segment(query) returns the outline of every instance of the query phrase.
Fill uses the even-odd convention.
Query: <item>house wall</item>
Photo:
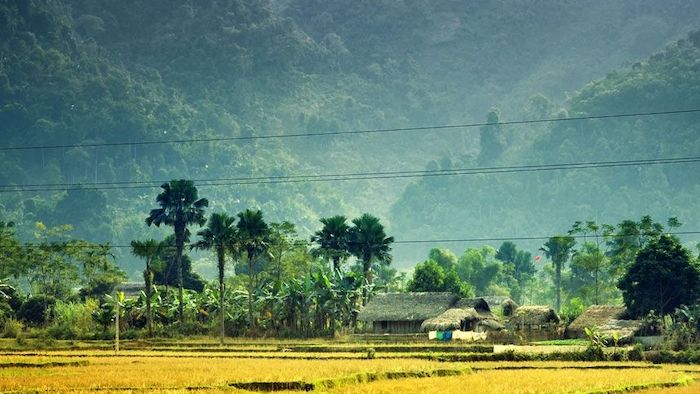
[[[373,332],[376,334],[394,334],[417,333],[421,332],[420,328],[422,321],[373,321]]]
[[[517,324],[510,329],[519,336],[531,341],[560,339],[563,338],[563,329],[561,325],[549,323],[550,324]]]

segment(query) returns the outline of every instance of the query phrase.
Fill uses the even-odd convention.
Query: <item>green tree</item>
[[[473,288],[477,295],[485,295],[494,289],[502,270],[501,265],[495,258],[495,251],[493,247],[487,245],[480,248],[469,248],[460,256],[456,270],[461,280],[470,284]]]
[[[22,246],[15,235],[13,222],[8,222],[0,221],[0,279],[11,277],[17,278],[24,273],[24,265],[20,263],[22,250]]]
[[[610,228],[603,234],[607,236],[608,255],[610,256],[611,267],[616,275],[622,275],[629,267],[634,262],[639,251],[654,240],[658,240],[663,233],[664,227],[661,223],[655,222],[650,216],[646,215],[641,218],[638,222],[633,220],[624,220],[618,224],[616,229]],[[681,226],[676,218],[670,218],[669,223],[674,227]]]
[[[601,304],[601,275],[606,271],[608,264],[608,259],[600,248],[596,244],[589,242],[584,242],[580,250],[575,252],[571,260],[572,279],[572,291],[577,288],[581,290],[584,290],[592,285],[593,289],[593,296],[592,300],[584,294],[580,294],[596,305]]]
[[[637,317],[645,316],[649,311],[653,310],[663,316],[683,304],[688,305],[695,303],[700,295],[700,268],[691,256],[690,252],[682,246],[678,240],[671,236],[663,235],[657,240],[652,240],[641,250],[627,272],[618,282],[618,287],[622,292],[625,305],[632,316]]]
[[[205,224],[204,208],[208,206],[208,200],[204,198],[199,199],[197,189],[192,181],[181,179],[160,185],[163,191],[157,195],[156,200],[160,208],[152,209],[145,221],[148,226],[155,225],[159,227],[162,224],[173,227],[175,236],[175,243],[176,249],[175,260],[178,282],[178,316],[181,323],[184,318],[182,257],[184,245],[188,232],[187,227],[194,224],[201,226]]]
[[[556,309],[559,313],[561,306],[561,286],[562,278],[561,273],[563,267],[568,260],[575,244],[575,239],[571,236],[556,236],[549,239],[540,250],[545,253],[546,256],[551,259],[555,270],[556,303]]]
[[[220,343],[223,347],[225,332],[225,289],[224,278],[226,250],[236,239],[236,229],[234,225],[235,218],[231,217],[224,213],[213,213],[210,217],[206,227],[200,230],[197,234],[201,239],[192,246],[198,249],[213,250],[216,256],[218,272],[219,286],[219,306],[221,330],[220,335]]]
[[[152,239],[144,241],[139,241],[135,240],[131,241],[131,250],[133,255],[145,259],[146,267],[143,273],[145,289],[147,322],[148,336],[153,337],[152,319],[153,321],[152,310],[152,298],[154,283],[154,274],[152,265],[161,253],[163,247],[163,243]]]
[[[536,268],[533,261],[531,253],[517,249],[516,245],[509,241],[504,241],[495,254],[496,259],[502,261],[504,265],[504,271],[511,274],[516,283],[511,287],[511,295],[518,303],[522,303],[525,290],[532,280],[536,272]]]
[[[256,273],[254,271],[254,264],[257,258],[268,254],[270,243],[270,232],[269,227],[264,220],[262,211],[246,209],[238,214],[239,221],[236,226],[238,231],[238,243],[241,251],[245,252],[248,268],[249,281],[248,282],[248,310],[249,326],[251,330],[255,330],[255,322],[253,314],[253,291],[255,284]]]
[[[315,233],[311,238],[311,242],[315,243],[319,246],[311,251],[315,257],[321,257],[331,260],[333,265],[333,274],[334,278],[340,271],[341,263],[349,256],[348,247],[349,228],[346,216],[339,215],[326,218],[321,218],[320,221],[323,225],[323,228]]]
[[[159,254],[152,267],[154,275],[154,284],[159,285],[164,285],[167,290],[168,286],[178,287],[178,281],[176,271],[176,253],[175,238],[174,234],[170,234],[162,241],[163,246]],[[183,288],[199,292],[203,291],[205,287],[205,282],[197,273],[192,271],[192,263],[191,259],[187,254],[183,254],[181,260],[183,283]],[[189,242],[189,234],[184,242]]]
[[[456,268],[458,260],[457,256],[453,252],[448,249],[444,248],[434,248],[429,251],[428,259],[434,261],[440,265],[446,273]]]
[[[372,277],[372,267],[373,263],[388,264],[392,261],[391,249],[391,245],[394,241],[394,237],[387,237],[383,226],[378,218],[372,215],[365,213],[361,217],[357,218],[352,221],[353,225],[349,231],[349,235],[348,246],[349,252],[359,259],[362,265],[362,271],[364,280],[362,296],[362,305],[366,305],[369,300],[370,290],[373,282]]]
[[[445,273],[442,267],[436,262],[433,260],[429,259],[424,262],[417,264],[415,268],[414,267],[413,277],[409,283],[408,290],[412,292],[430,292],[441,291],[444,289]]]
[[[504,149],[504,143],[502,140],[502,127],[498,123],[500,120],[500,112],[496,109],[491,109],[488,113],[486,119],[487,125],[482,126],[480,129],[480,147],[481,147],[478,160],[480,165],[487,165],[492,163],[500,157]]]

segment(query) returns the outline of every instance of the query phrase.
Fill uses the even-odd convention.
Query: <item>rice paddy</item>
[[[60,350],[35,349],[29,350],[9,349],[0,343],[0,391],[21,393],[38,392],[191,392],[252,392],[259,391],[300,392],[304,390],[334,393],[434,393],[455,392],[494,393],[615,393],[619,392],[680,393],[700,392],[700,365],[657,365],[641,362],[508,361],[450,362],[418,357],[440,349],[445,354],[471,354],[476,348],[416,343],[396,345],[325,342],[302,342],[244,341],[219,348],[212,342],[163,342],[149,348],[152,344],[125,342],[125,350],[117,353],[104,349],[109,343],[56,344]],[[366,349],[371,346],[376,350],[376,358],[367,358]],[[517,351],[536,351],[539,347],[522,348]]]

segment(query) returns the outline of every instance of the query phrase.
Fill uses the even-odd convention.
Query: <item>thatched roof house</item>
[[[530,340],[541,339],[551,339],[560,338],[562,333],[561,320],[557,313],[550,306],[522,306],[517,308],[508,321],[507,327],[512,331],[518,334],[526,337]]]
[[[144,289],[144,282],[125,282],[115,286],[114,291],[117,292],[123,292],[126,297],[138,297]]]
[[[485,296],[481,298],[483,298],[488,304],[492,312],[496,313],[500,312],[504,316],[509,317],[513,315],[515,311],[519,306],[516,302],[509,297],[505,296]]]
[[[638,320],[627,320],[622,318],[626,315],[626,308],[621,306],[601,305],[592,305],[570,324],[567,328],[565,333],[567,338],[586,338],[585,328],[596,328],[599,334],[605,338],[612,338],[614,334],[618,335],[620,343],[630,342],[636,333],[640,330],[642,323]]]
[[[557,313],[550,306],[539,306],[529,305],[527,306],[522,306],[516,309],[510,321],[516,325],[525,326],[539,326],[553,324],[559,324],[561,320]]]
[[[425,332],[432,331],[441,331],[454,330],[484,332],[485,331],[495,331],[503,329],[504,327],[495,316],[489,313],[480,313],[473,308],[451,308],[446,311],[437,317],[425,320],[421,325],[421,330]]]
[[[485,312],[490,313],[492,312],[488,303],[482,296],[477,298],[464,298],[460,299],[455,303],[454,307],[456,308],[465,309],[472,308],[481,313]]]
[[[412,293],[396,293],[378,294],[358,313],[358,320],[372,323],[374,333],[413,333],[420,332],[421,323],[427,319],[436,317],[450,308],[458,299],[455,295],[445,292],[416,292]]]
[[[430,331],[442,331],[453,330],[472,331],[477,321],[483,319],[473,308],[451,308],[436,317],[425,320],[421,325],[421,330],[425,332]]]

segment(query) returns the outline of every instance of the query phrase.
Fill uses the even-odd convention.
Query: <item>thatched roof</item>
[[[436,317],[425,320],[421,325],[421,330],[425,332],[428,331],[439,331],[456,330],[461,328],[461,322],[465,320],[478,320],[483,318],[472,308],[451,308]]]
[[[621,306],[599,305],[592,305],[567,327],[566,332],[567,337],[574,338],[585,338],[585,328],[597,328],[599,334],[605,338],[611,338],[615,332],[622,342],[630,340],[641,327],[641,321],[637,320],[628,320],[622,319],[626,313],[626,309]]]
[[[511,316],[514,312],[519,306],[516,302],[509,297],[505,296],[483,296],[484,301],[487,303],[491,311],[494,312],[500,311],[503,315],[507,317]]]
[[[488,302],[482,297],[476,298],[463,298],[458,301],[454,306],[456,308],[465,309],[472,308],[480,312],[491,312]]]
[[[506,303],[514,302],[510,297],[504,296],[482,296],[481,298],[488,303],[489,307],[492,308],[501,306]]]
[[[593,305],[588,308],[568,326],[567,331],[572,330],[583,332],[585,327],[599,327],[608,323],[610,320],[619,319],[623,316],[626,310],[624,306],[598,305]]]
[[[378,294],[362,309],[358,315],[358,319],[362,321],[421,321],[438,316],[452,306],[457,299],[455,295],[445,292],[415,292],[413,293],[396,293]]]
[[[550,306],[521,306],[515,310],[510,322],[522,325],[543,325],[551,323],[559,324],[561,320],[555,311]]]
[[[139,296],[141,291],[144,290],[144,282],[127,282],[116,285],[114,289],[115,292],[123,292],[127,297],[134,296]]]

